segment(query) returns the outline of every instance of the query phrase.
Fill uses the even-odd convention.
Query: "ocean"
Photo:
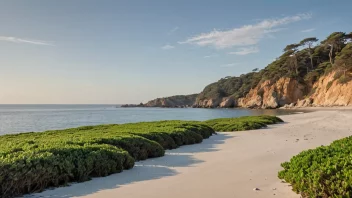
[[[136,122],[146,121],[169,120],[198,120],[200,121],[209,119],[229,117],[237,117],[251,115],[260,115],[264,114],[271,115],[282,115],[296,113],[291,110],[261,110],[239,109],[210,109],[188,108],[121,108],[117,105],[0,105],[0,135],[7,134],[11,134],[23,132],[38,132],[47,130],[62,129],[89,125],[108,124],[116,124]]]

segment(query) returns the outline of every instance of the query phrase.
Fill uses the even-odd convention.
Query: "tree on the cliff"
[[[343,32],[335,32],[331,34],[321,43],[330,48],[329,54],[330,64],[333,65],[334,63],[334,58],[336,54],[336,52],[339,52],[346,44],[346,42],[349,36],[350,35]]]
[[[313,47],[314,43],[318,41],[319,40],[315,37],[311,37],[303,39],[300,43],[301,46],[307,46],[308,48],[308,53],[310,60],[311,67],[312,71],[314,69],[313,56],[314,50],[313,52]]]
[[[342,76],[346,77],[347,70],[348,71],[352,69],[352,43],[348,43],[336,57],[336,59],[335,66],[342,70],[344,75]]]
[[[298,47],[301,45],[297,44],[289,44],[291,45],[287,45],[284,49],[285,54],[287,54],[291,57],[288,59],[290,67],[291,67],[293,71],[294,69],[295,74],[297,75],[299,74],[298,67],[298,62],[296,54],[297,50],[298,52]]]

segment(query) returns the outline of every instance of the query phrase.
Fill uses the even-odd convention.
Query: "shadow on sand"
[[[39,197],[44,198],[49,197],[64,198],[84,196],[95,193],[99,191],[118,188],[125,185],[148,180],[159,179],[163,177],[173,176],[179,174],[172,167],[190,167],[203,162],[203,161],[193,157],[193,153],[210,152],[214,152],[218,150],[216,145],[224,143],[225,139],[236,137],[219,133],[218,135],[214,135],[208,139],[205,139],[202,143],[198,144],[183,146],[177,149],[171,150],[167,150],[164,157],[148,159],[143,161],[136,162],[134,168],[130,170],[126,170],[121,173],[111,175],[106,177],[94,178],[89,181],[81,183],[75,183],[70,186],[58,188],[51,190],[47,190],[41,193],[24,196],[26,197]]]

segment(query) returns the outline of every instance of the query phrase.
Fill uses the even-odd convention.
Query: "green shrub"
[[[342,84],[348,83],[348,82],[352,80],[352,78],[347,75],[342,75],[338,80],[339,83]]]
[[[216,131],[222,132],[231,131],[241,131],[246,130],[259,129],[265,127],[269,124],[273,124],[281,122],[283,122],[279,117],[273,116],[261,115],[263,116],[247,116],[236,118],[223,118],[210,120],[203,122],[205,123],[211,127]]]
[[[109,174],[120,172],[124,169],[132,168],[134,164],[133,158],[129,156],[127,152],[112,146],[104,145],[70,145],[58,143],[57,144],[43,145],[35,149],[12,153],[0,158],[0,191],[1,197],[12,197],[27,193],[40,191],[48,187],[62,185],[72,181],[87,181],[90,177],[101,176],[105,176]]]
[[[279,178],[283,179],[287,182],[291,183],[294,191],[301,193],[303,197],[315,197],[319,198],[330,197],[352,197],[352,136],[350,137],[335,141],[330,146],[322,146],[315,149],[304,151],[294,157],[288,162],[282,163],[281,165],[284,169],[278,173]]]
[[[309,83],[313,84],[318,80],[321,75],[319,72],[318,68],[317,70],[314,70],[308,73],[307,74],[304,78],[305,81]]]
[[[234,131],[263,128],[268,124],[272,124],[283,121],[275,116],[247,116],[249,117],[216,119],[203,122],[197,121],[163,121],[89,126],[60,130],[55,130],[37,133],[33,132],[0,136],[0,197],[4,198],[18,196],[28,193],[41,191],[49,187],[54,187],[67,184],[69,182],[78,182],[85,181],[93,177],[104,176],[134,167],[135,160],[142,160],[153,157],[159,157],[164,155],[166,149],[173,149],[183,145],[199,143],[204,139],[209,137],[216,131]]]
[[[213,134],[214,130],[208,126],[200,122],[188,121],[160,121],[158,122],[146,122],[115,125],[109,125],[87,126],[62,130],[56,130],[37,133],[26,133],[0,136],[0,193],[1,197],[13,197],[28,193],[40,191],[48,187],[53,186],[65,185],[69,182],[78,182],[87,180],[92,177],[105,176],[114,173],[120,172],[124,169],[132,168],[135,160],[142,160],[153,157],[158,157],[163,156],[165,152],[164,148],[169,149],[176,148],[182,145],[199,143]]]
[[[163,156],[165,151],[164,150],[162,146],[156,142],[147,139],[139,136],[133,135],[120,135],[122,136],[114,137],[96,137],[88,140],[88,139],[82,141],[81,144],[91,143],[96,144],[105,144],[112,145],[116,147],[121,148],[127,151],[134,159],[139,160],[144,160],[148,158],[158,157]]]
[[[336,80],[340,78],[342,75],[343,77],[343,72],[341,71],[336,71],[334,75],[334,79]]]

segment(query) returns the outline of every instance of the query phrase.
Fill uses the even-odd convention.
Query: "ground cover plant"
[[[287,182],[291,183],[294,191],[302,194],[303,197],[325,198],[326,197],[346,198],[352,196],[352,136],[334,142],[328,146],[323,146],[305,151],[292,158],[289,162],[285,162],[280,165],[285,169],[278,173],[279,178],[283,179]]]
[[[217,131],[234,131],[260,128],[281,121],[280,119],[272,116],[253,116],[251,117],[215,119],[203,122],[197,121],[165,121],[87,126],[62,130],[55,130],[43,132],[33,132],[0,136],[0,194],[2,198],[18,196],[23,194],[42,191],[46,188],[64,185],[70,182],[80,182],[88,180],[92,177],[98,177],[120,172],[133,167],[136,160],[143,160],[148,158],[164,156],[165,149],[173,149],[183,145],[199,143],[204,139],[209,137]]]
[[[203,122],[207,125],[211,127],[216,131],[222,132],[241,131],[246,130],[259,129],[265,127],[270,124],[274,124],[279,123],[284,121],[275,116],[262,115],[260,116],[246,116],[234,118],[222,118],[210,120]]]

